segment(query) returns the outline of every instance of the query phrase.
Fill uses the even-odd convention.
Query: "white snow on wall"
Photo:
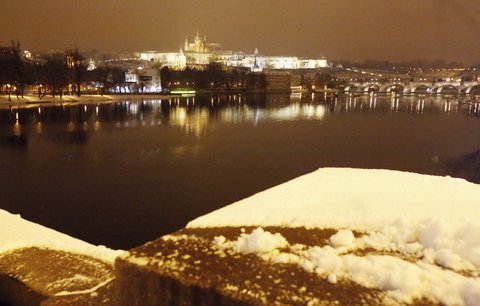
[[[374,170],[339,168],[323,168],[235,203],[191,221],[187,228],[233,226],[276,226],[339,229],[337,233],[330,238],[326,246],[291,246],[290,252],[280,251],[277,243],[282,240],[278,233],[269,233],[260,228],[249,234],[242,234],[237,241],[229,241],[222,237],[216,237],[213,243],[220,248],[229,248],[242,253],[255,253],[262,258],[277,263],[297,264],[305,270],[319,274],[332,283],[342,279],[348,279],[366,287],[377,288],[386,292],[388,297],[397,302],[409,302],[417,298],[425,298],[448,305],[480,305],[480,186],[458,179],[386,170]],[[263,242],[268,250],[253,249],[243,242],[251,240]],[[378,254],[361,256],[355,255],[354,250],[377,249]],[[366,233],[356,238],[351,230],[361,231]],[[279,244],[282,248],[289,245],[283,242]]]
[[[242,235],[236,242],[235,249],[241,252],[246,253],[267,253],[272,251],[278,248],[282,248],[288,244],[285,238],[279,234],[273,234],[266,232],[261,228],[258,228],[249,235]]]
[[[104,246],[96,246],[43,226],[23,219],[19,216],[0,209],[0,254],[5,252],[24,247],[30,247],[34,246],[82,254],[91,256],[112,264],[117,256],[124,252],[123,251],[110,249]]]
[[[427,254],[436,251],[427,249],[417,250],[413,257],[406,252],[396,249],[382,249],[377,243],[369,244],[368,239],[356,239],[351,231],[343,230],[329,238],[332,245],[320,246],[291,245],[278,233],[274,234],[257,227],[251,234],[243,234],[235,241],[226,240],[223,236],[215,237],[213,242],[216,247],[222,250],[231,249],[237,252],[246,254],[255,253],[261,258],[274,264],[295,264],[307,271],[316,274],[332,283],[336,283],[343,280],[349,280],[366,287],[383,290],[386,294],[385,304],[393,304],[410,303],[417,299],[426,299],[436,303],[441,303],[447,305],[480,305],[480,280],[478,276],[479,269],[466,262],[453,268],[446,269],[429,258]],[[355,255],[351,251],[364,249],[368,247],[385,251],[397,251],[411,260],[406,260],[400,256],[390,255]],[[254,248],[243,242],[251,240],[262,243],[269,247],[261,248]],[[469,273],[476,276],[466,276],[459,272]]]
[[[323,168],[316,171],[259,193],[198,218],[187,224],[188,228],[220,226],[263,226],[272,225],[294,227],[299,226],[327,228],[340,228],[362,230],[380,229],[391,224],[401,217],[411,222],[417,222],[424,219],[436,217],[445,220],[461,222],[465,218],[470,219],[480,219],[480,187],[461,179],[416,174],[397,171],[342,168]]]

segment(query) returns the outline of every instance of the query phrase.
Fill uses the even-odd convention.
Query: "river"
[[[367,95],[362,96],[298,95],[227,95],[174,98],[170,100],[128,100],[105,103],[71,104],[0,109],[0,208],[92,243],[127,249],[181,228],[193,218],[321,167],[348,167],[392,169],[437,175],[449,175],[480,183],[480,117],[474,104],[458,104],[458,97],[385,96]]]

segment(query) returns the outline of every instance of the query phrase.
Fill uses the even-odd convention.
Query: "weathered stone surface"
[[[112,266],[99,260],[83,255],[74,254],[56,250],[45,249],[31,247],[11,251],[0,255],[0,301],[8,305],[111,305],[110,297],[113,286],[112,282],[114,278]]]
[[[126,261],[118,260],[116,267],[118,270],[116,292],[114,296],[114,305],[127,305],[131,306],[136,305],[172,305],[191,305],[202,306],[217,305],[226,306],[230,305],[235,306],[252,305],[242,300],[237,300],[231,297],[222,294],[213,288],[204,286],[198,283],[183,284],[173,277],[163,276],[152,270],[139,267],[139,266],[130,264]]]
[[[21,305],[38,305],[47,298],[43,295],[36,292],[17,279],[13,277],[8,275],[0,274],[0,306]]]
[[[313,273],[309,273],[297,265],[287,264],[276,264],[263,260],[254,254],[243,254],[216,249],[213,242],[215,236],[222,235],[234,241],[241,233],[240,228],[212,228],[210,229],[185,229],[161,238],[129,251],[126,255],[117,258],[116,267],[117,282],[115,301],[115,305],[306,305],[314,301],[313,305],[356,305],[380,303],[382,294],[379,290],[365,288],[350,282],[333,284]],[[320,245],[333,233],[329,230],[309,230],[302,228],[293,229],[283,228],[266,228],[266,230],[280,233],[292,242],[300,241],[305,244]]]
[[[101,287],[90,293],[69,295],[65,296],[58,296],[49,298],[44,301],[39,305],[44,306],[62,306],[66,305],[73,306],[90,306],[103,305],[105,306],[110,305],[114,305],[112,297],[114,291],[115,279],[104,286]]]
[[[219,247],[218,238],[235,241],[245,232],[251,232],[253,228],[222,227],[224,228],[185,229],[133,249],[118,258],[115,263],[115,272],[111,265],[87,256],[33,247],[0,254],[0,306],[23,305],[57,306],[62,305],[117,305],[121,306],[150,305],[222,306],[267,305],[382,305],[384,294],[381,290],[366,288],[346,280],[330,281],[324,276],[305,270],[299,264],[273,262],[257,254],[242,253],[229,247],[225,248]],[[265,227],[265,231],[280,234],[290,242],[290,247],[282,247],[277,251],[284,252],[298,244],[306,246],[324,246],[337,230],[273,227]],[[414,302],[410,305],[436,305],[424,300]],[[376,250],[364,249],[361,257]]]

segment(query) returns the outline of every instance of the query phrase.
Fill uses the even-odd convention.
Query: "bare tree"
[[[13,88],[17,97],[20,95],[23,97],[23,92],[25,84],[25,73],[24,64],[21,55],[20,42],[11,41],[11,46],[7,47],[0,47],[0,77],[1,81],[7,83],[6,88],[9,96],[9,100],[11,100],[11,92]]]
[[[53,98],[57,94],[59,94],[61,98],[63,94],[63,89],[68,83],[68,72],[64,54],[60,53],[49,54],[45,59],[46,63],[38,67],[39,69],[39,75],[47,85]]]
[[[21,57],[20,41],[15,41],[11,40],[12,60],[12,79],[15,86],[15,92],[17,99],[20,94],[23,98],[23,94],[25,85],[24,79],[25,75],[24,70],[24,64]]]
[[[86,66],[84,62],[85,58],[81,54],[76,46],[65,51],[67,67],[72,70],[72,78],[75,85],[76,93],[79,98],[81,94],[81,84],[85,74],[86,70]]]

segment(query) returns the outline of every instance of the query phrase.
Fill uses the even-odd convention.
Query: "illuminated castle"
[[[184,47],[184,51],[196,52],[200,52],[204,53],[209,51],[206,47],[205,45],[206,41],[206,37],[202,38],[200,38],[199,33],[197,30],[197,34],[192,43],[189,42],[188,38],[185,39]]]
[[[163,66],[167,66],[173,69],[183,69],[188,66],[191,67],[201,67],[213,62],[221,63],[226,66],[237,67],[247,67],[253,70],[272,69],[289,69],[316,68],[327,67],[327,60],[323,58],[318,59],[304,59],[293,56],[259,56],[257,48],[253,54],[244,54],[243,52],[223,51],[219,43],[207,43],[205,35],[202,39],[198,31],[192,42],[185,38],[183,48],[178,52],[168,52],[146,51],[138,53],[139,57],[144,60],[161,63]]]
[[[189,42],[188,38],[185,39],[183,51],[186,52],[204,53],[208,53],[220,50],[221,48],[220,44],[216,43],[207,43],[205,35],[202,39],[200,36],[198,30],[197,33],[193,41],[194,42]]]

